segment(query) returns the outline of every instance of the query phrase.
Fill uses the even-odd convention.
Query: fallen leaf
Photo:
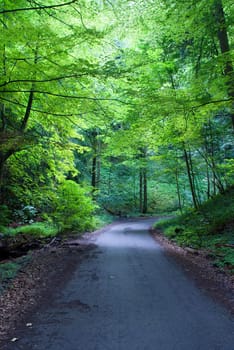
[[[14,342],[18,340],[18,338],[13,338],[12,337],[11,342]]]

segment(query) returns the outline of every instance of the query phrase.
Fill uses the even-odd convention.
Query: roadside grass
[[[54,237],[61,233],[58,227],[52,224],[44,222],[39,222],[30,224],[19,226],[15,228],[0,226],[0,232],[3,233],[3,240],[14,243],[25,243],[26,237],[28,242],[36,240],[37,241],[46,242],[50,238]],[[22,256],[18,258],[7,260],[0,262],[0,294],[10,285],[12,281],[17,275],[20,270],[30,261],[31,257],[30,251]],[[95,216],[94,221],[94,229],[98,229],[103,227],[113,221],[113,217],[109,215],[101,214]]]
[[[55,226],[51,224],[41,222],[39,223],[35,223],[28,225],[20,226],[16,228],[5,228],[3,232],[6,235],[10,236],[14,236],[20,234],[26,234],[32,236],[36,238],[47,238],[56,236],[58,233],[58,228]]]
[[[203,249],[207,251],[209,258],[213,259],[214,266],[227,269],[234,274],[234,188],[232,187],[227,190],[224,194],[220,194],[202,204],[199,210],[189,210],[183,214],[173,218],[159,221],[153,226],[157,229],[162,230],[166,237],[183,247],[189,247],[195,249]]]
[[[3,242],[7,243],[7,247],[9,245],[15,249],[20,249],[21,245],[27,243],[37,241],[46,242],[46,240],[53,237],[57,235],[58,231],[56,227],[47,223],[35,223],[28,225],[20,226],[16,228],[5,227],[1,227],[1,231],[3,234]],[[21,257],[12,259],[10,261],[4,260],[0,263],[0,293],[5,289],[16,276],[18,272],[30,259],[31,255],[29,249],[29,252],[23,252]]]
[[[109,214],[99,214],[94,217],[95,229],[99,229],[113,222],[114,221],[114,217]]]
[[[31,256],[29,253],[28,255],[18,258],[8,262],[0,263],[0,293],[2,293],[5,289],[5,288],[9,286],[10,282],[15,278],[20,270],[29,262],[30,262]]]

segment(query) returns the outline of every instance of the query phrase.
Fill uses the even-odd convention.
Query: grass
[[[8,286],[12,279],[14,279],[19,271],[21,269],[30,261],[31,257],[29,254],[26,256],[24,256],[9,262],[0,263],[0,293],[4,291],[4,289]]]
[[[47,224],[49,223],[45,223],[39,222],[41,223],[34,223],[29,225],[21,226],[20,226],[16,228],[6,228],[3,232],[7,235],[16,235],[21,233],[26,234],[40,238],[52,237],[57,235],[58,233],[58,229],[53,225]]]
[[[39,239],[43,241],[44,239],[56,236],[58,232],[58,229],[52,225],[45,223],[39,222],[41,223],[34,223],[29,225],[21,226],[14,228],[5,227],[3,232],[7,239],[13,240],[15,243],[15,240],[21,240],[21,234],[27,235],[29,241],[35,239],[33,238]],[[30,259],[30,254],[28,254],[23,256],[12,261],[0,263],[0,293],[8,286],[12,279],[14,279],[18,272]]]
[[[98,214],[100,215],[96,215],[94,219],[95,223],[95,229],[99,229],[105,226],[106,225],[110,224],[112,221],[113,223],[114,217],[108,214]]]
[[[204,249],[208,251],[210,256],[214,258],[214,265],[219,267],[228,269],[232,272],[234,272],[234,250],[232,246],[234,243],[234,188],[232,187],[227,190],[223,195],[220,194],[204,203],[198,210],[190,210],[185,213],[174,218],[160,221],[155,224],[155,228],[162,230],[168,238],[176,242],[179,246],[190,247],[196,249]]]

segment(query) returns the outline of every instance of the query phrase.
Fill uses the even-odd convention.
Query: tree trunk
[[[178,168],[176,168],[175,173],[176,184],[177,194],[179,206],[180,211],[182,214],[182,206],[181,195],[179,183],[179,177]]]
[[[139,210],[141,214],[143,210],[143,179],[142,168],[140,168],[139,175]]]
[[[210,199],[211,195],[211,189],[210,178],[210,174],[208,164],[206,164],[206,168],[207,184],[207,199]]]
[[[188,153],[185,147],[184,148],[184,154],[186,166],[188,176],[190,187],[191,192],[192,196],[193,203],[195,208],[198,209],[199,205],[198,204],[196,193],[196,192],[192,175],[190,166],[190,162]]]
[[[147,213],[148,209],[148,202],[147,185],[147,170],[145,167],[143,170],[143,202],[142,213],[145,214]]]
[[[93,188],[94,191],[96,188],[96,183],[97,167],[97,159],[96,154],[95,154],[92,159],[92,167],[91,180],[91,184]]]
[[[29,96],[26,110],[24,117],[22,121],[20,129],[22,130],[20,131],[24,131],[26,129],[27,125],[30,115],[33,102],[34,96],[34,90],[33,92],[34,87],[32,86]]]
[[[224,54],[225,61],[224,66],[224,74],[228,79],[227,83],[228,93],[229,97],[234,98],[234,73],[232,61],[230,55],[230,48],[228,35],[227,31],[227,27],[225,15],[222,0],[214,0],[214,10],[216,22],[216,30],[220,48],[222,54]],[[234,105],[232,105],[232,109],[231,113],[232,125],[234,129]]]

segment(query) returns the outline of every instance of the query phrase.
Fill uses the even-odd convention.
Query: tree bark
[[[140,167],[139,176],[139,207],[140,213],[142,213],[143,207],[143,177],[142,170]]]
[[[145,167],[143,170],[143,202],[142,213],[145,214],[147,213],[148,209],[148,201],[147,184],[147,170]]]
[[[188,153],[185,147],[184,148],[184,154],[186,166],[188,176],[190,187],[191,192],[192,196],[193,204],[196,210],[199,207],[197,199],[196,192],[194,185],[194,181],[193,180],[190,166],[190,162]]]
[[[225,55],[224,71],[224,75],[228,78],[227,84],[228,94],[233,100],[234,98],[234,73],[232,61],[230,55],[230,47],[228,35],[227,31],[227,27],[225,15],[222,0],[214,0],[214,10],[216,22],[217,23],[216,28],[217,35],[221,52],[221,53]],[[234,129],[234,103],[233,101],[231,113],[230,115],[232,120],[232,125]]]
[[[175,173],[176,184],[177,194],[178,201],[179,207],[181,213],[183,212],[182,207],[181,195],[179,181],[179,177],[178,168],[176,168]]]

